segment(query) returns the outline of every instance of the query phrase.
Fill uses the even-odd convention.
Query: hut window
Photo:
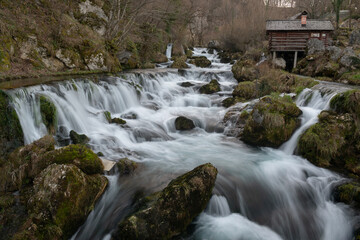
[[[324,38],[327,36],[326,33],[323,33],[322,36]]]
[[[320,37],[320,33],[311,33],[311,37],[315,38],[319,38]]]

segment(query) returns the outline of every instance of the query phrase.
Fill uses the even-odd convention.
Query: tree
[[[340,17],[340,12],[342,4],[345,1],[343,0],[331,0],[335,14],[336,14],[336,27],[338,30]]]

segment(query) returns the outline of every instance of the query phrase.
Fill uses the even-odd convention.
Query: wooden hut
[[[277,52],[294,52],[294,67],[296,67],[297,61],[298,52],[306,52],[307,43],[309,39],[316,38],[324,42],[326,48],[329,44],[331,38],[331,34],[334,30],[333,24],[329,21],[321,20],[313,20],[307,19],[307,12],[303,12],[299,17],[301,19],[289,20],[274,20],[266,22],[266,29],[269,40],[269,46],[270,50],[273,54],[273,57],[276,58]]]

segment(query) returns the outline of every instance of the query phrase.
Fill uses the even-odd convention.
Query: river
[[[344,240],[351,239],[356,217],[351,208],[341,203],[334,203],[331,198],[331,193],[336,184],[347,180],[334,172],[316,167],[303,158],[293,155],[299,135],[317,121],[317,115],[323,110],[328,108],[331,97],[338,92],[346,89],[325,83],[320,84],[312,89],[306,89],[298,98],[296,102],[303,112],[301,126],[291,139],[279,149],[250,147],[229,134],[233,125],[222,123],[227,110],[221,106],[221,102],[231,94],[233,88],[237,83],[231,72],[231,64],[221,64],[217,54],[208,54],[206,49],[196,48],[194,52],[196,56],[206,55],[212,62],[212,67],[204,69],[193,66],[188,70],[180,71],[161,69],[125,73],[115,77],[105,77],[96,82],[82,79],[16,89],[7,91],[11,95],[24,132],[26,145],[47,134],[46,128],[41,121],[39,95],[47,96],[55,105],[57,110],[57,122],[59,127],[56,137],[61,142],[68,140],[70,129],[86,135],[91,139],[89,145],[96,152],[102,152],[107,160],[116,161],[125,156],[142,164],[134,175],[127,177],[116,175],[108,176],[110,185],[85,223],[71,239],[109,239],[118,222],[129,213],[135,196],[146,195],[162,189],[172,179],[202,164],[210,162],[218,168],[219,172],[211,201],[205,211],[193,222],[192,231],[182,238],[189,239],[269,240],[274,239],[294,240],[301,239]],[[193,120],[196,126],[194,130],[183,132],[176,131],[174,122],[177,116],[184,116]],[[202,95],[197,91],[202,85],[211,81],[216,78],[221,85],[222,92],[211,95]],[[127,122],[125,127],[107,123],[103,111],[110,111],[114,117],[124,118]],[[186,88],[179,85],[184,82],[190,82],[194,86]]]

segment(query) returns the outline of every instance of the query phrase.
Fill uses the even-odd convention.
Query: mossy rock
[[[192,87],[195,85],[190,82],[184,82],[179,85],[186,88]]]
[[[317,76],[321,76],[326,77],[335,78],[336,75],[340,68],[340,66],[339,64],[332,61],[329,61],[318,65],[315,71],[315,75]]]
[[[337,94],[331,101],[330,104],[331,108],[335,110],[338,113],[349,113],[353,114],[355,118],[359,120],[360,118],[360,90],[351,90],[344,93]]]
[[[53,151],[46,153],[43,158],[46,159],[46,163],[67,164],[73,164],[81,169],[84,173],[89,174],[102,174],[104,170],[104,167],[100,158],[90,149],[83,145],[70,145],[63,148],[57,149]]]
[[[1,45],[0,48],[0,72],[5,72],[9,71],[11,67],[10,56],[8,52],[1,49]]]
[[[151,60],[155,63],[164,63],[168,62],[168,59],[165,54],[158,52],[153,55],[153,60]]]
[[[241,135],[241,140],[252,145],[277,148],[282,144],[290,139],[295,130],[300,126],[300,121],[298,118],[302,113],[300,109],[293,103],[291,98],[287,96],[281,97],[275,95],[261,98],[260,102],[255,105],[254,108],[247,118],[243,133]]]
[[[182,56],[180,57],[175,57],[174,60],[173,65],[172,63],[171,68],[175,68],[180,69],[189,68],[189,67],[186,63],[187,58],[186,56]]]
[[[96,202],[104,191],[108,183],[106,177],[99,175],[95,175],[89,176],[83,173],[80,169],[73,165],[61,165],[53,164],[48,167],[34,180],[33,195],[29,200],[28,206],[30,217],[25,225],[29,225],[30,221],[30,227],[19,233],[14,237],[27,236],[31,237],[26,239],[69,239],[83,223],[86,219],[87,215],[92,211]]]
[[[204,210],[212,194],[212,190],[215,184],[217,174],[217,170],[212,164],[206,164],[200,166],[189,172],[171,181],[163,191],[155,193],[142,199],[136,208],[140,209],[120,223],[117,229],[112,236],[112,240],[128,239],[126,240],[137,239],[170,239],[184,231],[193,220],[197,216]]]
[[[47,98],[43,96],[40,96],[40,109],[41,115],[43,122],[47,128],[49,133],[51,134],[55,134],[57,123],[57,111],[55,105]]]
[[[45,161],[43,161],[42,156],[47,152],[55,150],[55,139],[51,136],[46,136],[30,144],[25,146],[17,149],[9,155],[8,160],[0,167],[0,171],[4,173],[0,175],[0,192],[11,191],[16,191],[20,189],[24,186],[29,185],[35,177],[38,174],[47,166]]]
[[[238,61],[233,65],[232,70],[234,77],[238,82],[248,81],[252,81],[258,78],[260,73],[256,66],[255,67],[256,63],[250,60],[245,60],[241,61]]]
[[[224,99],[222,102],[223,107],[228,108],[234,105],[235,103],[236,105],[236,99],[232,97],[231,97]]]
[[[193,54],[193,51],[189,49],[188,50],[187,48],[186,53],[187,58],[192,58]]]
[[[138,163],[134,161],[130,160],[127,158],[122,158],[124,159],[120,159],[116,164],[116,165],[118,169],[119,173],[121,176],[128,175],[132,174],[138,167]]]
[[[247,82],[240,82],[234,90],[232,94],[235,97],[242,98],[240,99],[248,100],[256,98],[258,94],[257,85],[257,83],[253,82],[245,81]]]
[[[215,80],[211,80],[209,84],[203,85],[199,90],[201,94],[211,94],[221,91],[220,85],[217,80],[213,79]]]
[[[341,77],[340,81],[345,82],[346,82],[351,85],[358,85],[359,87],[360,83],[360,71],[354,71],[356,72],[351,72],[343,74]]]
[[[190,63],[191,63],[197,66],[197,67],[206,68],[211,66],[211,61],[207,59],[207,58],[203,56],[198,56],[200,57],[192,57],[191,61],[190,59]]]
[[[11,105],[11,101],[9,96],[4,92],[0,90],[0,156],[5,157],[11,152],[17,148],[23,145],[24,137],[22,129],[17,113]]]
[[[79,134],[72,130],[71,129],[69,136],[70,134],[70,138],[73,144],[78,144],[85,145],[91,140],[84,134]]]
[[[104,115],[106,119],[110,124],[115,123],[113,124],[123,125],[127,123],[126,121],[120,118],[112,118],[111,113],[107,111],[103,113],[105,114]]]
[[[351,183],[346,183],[336,187],[333,194],[335,202],[342,202],[346,204],[350,204],[359,209],[360,207],[360,184],[356,182],[349,182]]]
[[[185,131],[190,130],[195,128],[194,122],[192,120],[182,116],[181,116],[177,118],[176,118],[175,122],[175,126],[176,130]]]

